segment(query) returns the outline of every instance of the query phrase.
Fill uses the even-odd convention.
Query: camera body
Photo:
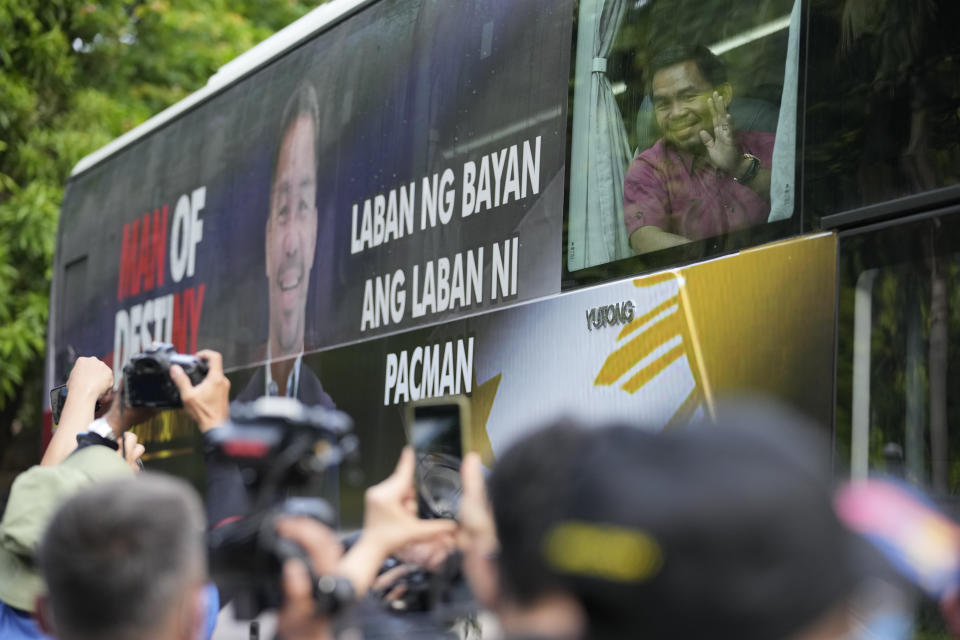
[[[265,609],[279,607],[282,601],[281,570],[285,559],[296,558],[311,566],[306,552],[296,543],[277,534],[274,526],[279,517],[290,515],[308,516],[333,529],[337,527],[337,512],[328,502],[318,497],[296,495],[318,478],[325,480],[357,448],[351,420],[345,413],[321,407],[308,407],[293,399],[277,397],[262,397],[251,403],[233,405],[230,423],[209,432],[209,446],[214,457],[237,463],[251,493],[253,505],[248,515],[217,527],[208,534],[210,570],[218,584],[225,586],[233,600],[237,618],[251,619]],[[338,603],[332,602],[327,605],[333,610]]]
[[[336,526],[336,514],[326,501],[319,498],[291,497],[264,511],[256,511],[242,519],[224,524],[212,530],[207,537],[211,572],[219,584],[226,585],[226,590],[232,597],[237,619],[252,619],[265,609],[278,609],[282,603],[282,565],[287,558],[297,558],[308,567],[312,567],[308,555],[300,545],[277,534],[275,526],[278,518],[285,516],[310,516],[331,529]],[[317,576],[313,575],[311,582],[316,583]]]
[[[179,354],[172,345],[165,343],[157,343],[147,350],[131,357],[129,362],[123,367],[125,401],[128,406],[158,409],[174,409],[183,407],[178,389],[170,377],[170,366],[176,364],[184,370],[193,385],[199,384],[208,374],[208,366],[206,361],[193,355]]]
[[[419,568],[407,572],[375,594],[381,599],[384,606],[393,613],[429,613],[431,617],[443,627],[453,622],[456,618],[472,614],[477,606],[463,573],[461,554],[456,551],[447,555],[443,562],[431,570]],[[381,574],[403,564],[395,556],[386,560],[380,569]],[[401,585],[404,589],[399,596],[387,596]]]

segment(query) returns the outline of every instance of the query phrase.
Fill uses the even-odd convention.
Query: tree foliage
[[[0,362],[0,444],[6,435],[8,422],[19,406],[39,405],[40,396],[23,398],[25,383],[42,375],[51,270],[59,208],[69,171],[81,158],[200,87],[217,68],[307,12],[313,5],[295,0],[156,0],[152,1],[108,0],[97,2],[78,0],[0,0]]]

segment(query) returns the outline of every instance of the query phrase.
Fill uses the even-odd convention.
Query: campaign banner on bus
[[[460,394],[470,400],[472,421],[470,446],[491,463],[515,440],[553,418],[572,415],[595,425],[617,421],[658,429],[682,426],[697,418],[711,416],[720,402],[733,395],[757,394],[780,399],[827,425],[832,408],[835,236],[826,234],[769,245],[717,260],[531,302],[495,312],[311,354],[289,365],[296,380],[295,394],[303,403],[335,405],[352,417],[360,441],[361,486],[387,476],[407,439],[404,410],[411,401]],[[240,400],[266,395],[269,365],[231,373],[234,396]],[[161,438],[179,432],[161,421],[139,432],[153,450],[186,446],[192,427],[182,422],[179,444]],[[346,473],[341,486],[345,522],[357,523],[361,505],[360,492],[351,490]]]
[[[156,341],[172,342],[181,352],[212,346],[233,368],[443,321],[559,292],[572,0],[469,0],[457,3],[386,0],[366,7],[70,181],[65,196],[57,257],[52,326],[56,351],[51,383],[63,379],[76,353],[111,357],[117,373],[129,357]]]

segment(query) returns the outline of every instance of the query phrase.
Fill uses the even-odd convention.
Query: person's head
[[[583,604],[592,637],[698,637],[708,630],[713,637],[748,639],[841,638],[848,629],[847,604],[865,577],[863,542],[842,526],[833,509],[827,471],[828,453],[806,429],[810,428],[788,412],[756,409],[719,417],[718,424],[705,424],[682,431],[657,434],[627,427],[600,430],[582,449],[570,474],[573,479],[566,519],[548,534],[547,560]]]
[[[60,508],[43,537],[37,558],[47,586],[47,595],[38,602],[38,617],[42,626],[61,640],[134,640],[142,638],[193,639],[203,621],[202,588],[207,576],[202,510],[196,493],[182,481],[169,477],[142,473],[141,478],[100,483],[75,495]]]
[[[275,156],[270,189],[270,209],[265,232],[265,268],[269,289],[269,342],[273,356],[297,353],[303,348],[305,310],[317,239],[317,184],[319,116],[319,106],[316,92],[312,85],[306,83],[299,86],[288,101],[283,111],[281,132]]]
[[[566,598],[572,607],[573,601],[558,583],[557,574],[545,563],[541,548],[546,531],[563,515],[564,487],[574,460],[590,435],[581,425],[566,420],[551,423],[514,443],[497,462],[489,478],[488,489],[499,547],[496,557],[496,603],[501,610],[505,604],[514,609],[533,608],[545,600],[562,601]],[[579,620],[579,610],[569,612],[568,619]]]
[[[655,118],[667,142],[681,149],[689,151],[698,151],[704,147],[699,132],[706,131],[713,136],[713,120],[708,100],[714,91],[720,94],[728,105],[732,97],[732,88],[727,79],[726,69],[716,55],[704,46],[690,46],[674,45],[663,49],[654,55],[648,66],[649,92],[653,103]]]

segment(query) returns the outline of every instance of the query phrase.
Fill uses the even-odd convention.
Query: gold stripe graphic
[[[675,278],[679,279],[683,277],[675,273],[669,271],[658,274],[642,277],[634,280],[634,286],[639,287],[648,287],[657,285]]]
[[[634,393],[672,363],[684,355],[683,345],[678,345],[643,368],[625,383],[622,388],[629,393]]]
[[[661,345],[682,332],[681,316],[678,310],[647,329],[618,349],[609,356],[595,379],[594,384],[599,385],[612,385],[629,371],[635,365]],[[682,344],[676,348],[682,352]]]
[[[636,318],[623,327],[617,338],[618,340],[622,339],[639,328],[664,311],[674,305],[679,305],[679,297],[673,296],[642,316]]]

